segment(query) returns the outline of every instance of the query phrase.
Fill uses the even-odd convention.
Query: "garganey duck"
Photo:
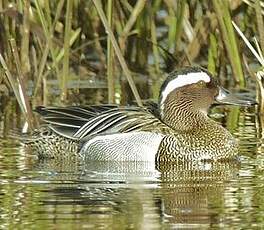
[[[207,71],[198,67],[187,67],[170,73],[162,85],[160,91],[159,102],[146,107],[107,105],[99,105],[83,107],[72,106],[68,107],[37,107],[36,110],[41,116],[46,125],[35,131],[32,136],[23,141],[38,153],[39,157],[56,157],[76,155],[90,160],[131,161],[157,161],[161,162],[172,161],[221,160],[230,159],[236,156],[238,152],[238,143],[229,131],[208,117],[207,112],[209,108],[215,101],[219,103],[249,106],[255,103],[254,100],[238,98],[219,86],[218,81]]]

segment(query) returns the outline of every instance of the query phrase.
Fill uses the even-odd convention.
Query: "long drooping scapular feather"
[[[37,107],[35,111],[41,115],[43,121],[49,125],[52,130],[59,134],[68,138],[80,140],[81,139],[93,136],[93,135],[102,134],[113,133],[123,131],[130,130],[133,125],[133,131],[145,124],[145,122],[137,122],[138,118],[142,119],[146,113],[145,109],[138,107],[119,107],[115,105],[106,105],[100,106],[93,105],[95,106],[79,107],[72,106],[70,107]],[[156,107],[152,105],[148,108],[152,111]],[[148,119],[146,119],[146,123],[149,124]]]

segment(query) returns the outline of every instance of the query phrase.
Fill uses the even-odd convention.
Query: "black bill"
[[[221,104],[233,105],[244,106],[251,106],[257,104],[256,100],[248,97],[248,96],[243,95],[239,95],[231,93],[227,90],[221,87],[219,87],[219,93],[215,98],[216,103]]]

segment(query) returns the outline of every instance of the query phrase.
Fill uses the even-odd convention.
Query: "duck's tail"
[[[40,158],[70,158],[78,156],[79,150],[79,142],[76,140],[67,138],[63,136],[59,135],[52,130],[49,125],[42,125],[39,129],[35,130],[31,133],[26,133],[22,134],[17,138],[26,148],[30,149],[32,153]]]

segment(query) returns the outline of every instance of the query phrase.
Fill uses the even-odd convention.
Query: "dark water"
[[[214,164],[206,163],[182,165],[160,165],[158,169],[153,165],[145,163],[115,163],[63,161],[58,162],[53,160],[40,161],[29,158],[22,146],[16,145],[10,140],[2,140],[0,154],[0,229],[142,229],[188,229],[192,228],[201,229],[212,228],[235,229],[264,229],[264,158],[261,119],[254,110],[242,110],[237,108],[222,112],[217,111],[211,115],[229,129],[240,141],[240,163],[222,163]]]

